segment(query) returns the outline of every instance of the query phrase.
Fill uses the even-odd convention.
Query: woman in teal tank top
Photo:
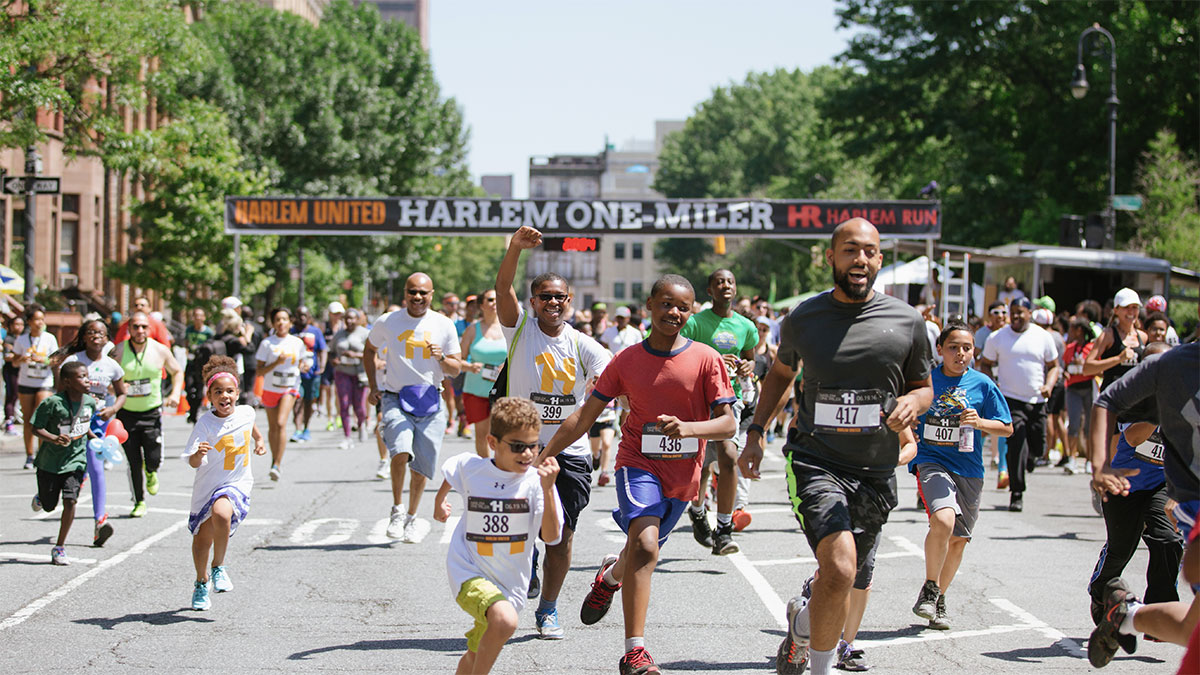
[[[466,373],[463,390],[464,412],[467,424],[474,424],[474,438],[477,455],[488,458],[488,446],[485,438],[490,429],[489,418],[490,411],[489,394],[507,355],[507,344],[502,331],[496,308],[496,295],[494,289],[488,289],[481,298],[482,319],[467,328],[462,337],[461,350],[467,362],[463,369]]]

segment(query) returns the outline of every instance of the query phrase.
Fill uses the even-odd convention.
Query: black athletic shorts
[[[81,468],[74,472],[61,474],[50,473],[41,469],[37,470],[38,495],[44,511],[51,512],[57,508],[60,494],[64,500],[78,500],[79,494],[85,475],[85,469]]]
[[[588,434],[589,438],[600,438],[602,430],[609,429],[615,431],[615,420],[611,420],[604,422],[596,422],[591,425]]]
[[[590,500],[590,492],[592,477],[592,464],[590,456],[571,456],[560,454],[555,458],[561,468],[555,483],[562,505],[564,516],[564,527],[576,531],[579,516]]]
[[[1046,405],[1046,411],[1047,415],[1052,416],[1058,415],[1065,410],[1065,394],[1066,388],[1063,382],[1063,378],[1059,378],[1048,399]]]
[[[786,466],[789,492],[793,513],[797,518],[814,554],[820,541],[826,537],[842,531],[850,531],[854,536],[857,552],[856,569],[863,565],[872,549],[876,539],[891,510],[898,504],[893,484],[887,479],[853,474],[821,466],[808,457],[802,457],[797,453],[788,453]]]

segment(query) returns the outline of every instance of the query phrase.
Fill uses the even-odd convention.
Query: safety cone
[[[186,414],[190,411],[190,406],[187,400],[186,396],[181,396],[176,410],[174,414],[177,416]]]
[[[261,399],[263,395],[264,387],[264,376],[256,376],[254,383],[253,392],[256,398]]]

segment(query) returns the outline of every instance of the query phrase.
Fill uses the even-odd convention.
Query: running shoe
[[[726,525],[718,527],[713,533],[712,537],[713,541],[712,550],[712,555],[728,555],[739,552],[740,548],[737,543],[733,541],[732,535],[733,531],[733,524],[731,523]]]
[[[146,477],[146,492],[151,495],[157,495],[159,487],[159,482],[157,472],[147,472]]]
[[[366,424],[365,422],[357,426],[357,438],[359,442],[365,442],[367,439],[367,433]]]
[[[560,640],[565,637],[565,633],[559,622],[556,608],[545,612],[535,611],[535,620],[540,639],[553,640]]]
[[[39,495],[35,494],[32,499],[31,503],[31,507],[34,512],[39,512],[43,510],[42,504]]]
[[[405,519],[401,541],[405,543],[419,543],[419,539],[417,535],[417,519],[415,515],[409,515]]]
[[[1103,618],[1104,614],[1104,605],[1102,601],[1092,598],[1090,602],[1090,614],[1094,625],[1098,625]]]
[[[643,647],[638,647],[631,650],[624,655],[619,662],[619,671],[620,675],[643,675],[651,673],[662,673],[663,671],[655,663],[653,659]]]
[[[609,585],[603,578],[605,574],[618,560],[618,556],[614,554],[609,554],[604,557],[596,574],[590,590],[586,596],[580,611],[581,622],[586,625],[591,625],[600,621],[608,611],[611,606],[615,592],[621,588],[621,584]]]
[[[331,421],[327,423],[325,430],[329,432],[336,430],[338,424],[334,422],[336,421],[331,420]]]
[[[25,463],[24,461],[23,469],[30,470],[34,468],[34,460],[32,456],[26,456]]]
[[[225,566],[213,566],[211,570],[212,589],[216,592],[227,592],[232,590],[233,584],[226,570]]]
[[[107,471],[112,470],[113,466],[114,466],[112,462],[108,460],[104,460],[103,465],[104,470]]]
[[[732,514],[733,530],[736,532],[742,532],[752,521],[752,516],[749,512],[742,508],[736,508]]]
[[[774,431],[767,431],[764,439],[767,446],[773,443],[775,439],[775,435]]]
[[[343,450],[349,450],[352,446],[352,441],[348,438],[344,438],[338,445],[338,449]]]
[[[194,581],[194,589],[192,597],[192,609],[198,611],[205,611],[211,608],[210,592],[207,582]]]
[[[275,481],[279,481],[281,477],[281,468],[277,465],[272,465],[269,472],[269,476],[270,480]]]
[[[1006,489],[1009,485],[1009,476],[1007,472],[999,472],[998,476],[997,485],[997,489],[1000,490]]]
[[[789,630],[777,652],[776,663],[776,672],[780,675],[800,675],[806,670],[809,659],[810,621],[808,609],[808,599],[803,594],[790,599],[787,606],[787,619]]]
[[[529,586],[527,590],[527,599],[533,599],[539,596],[541,588],[538,573],[538,566],[539,552],[535,545],[532,557],[531,577]]]
[[[1105,586],[1104,605],[1105,610],[1100,622],[1091,634],[1087,644],[1088,659],[1093,667],[1102,668],[1110,662],[1119,648],[1130,654],[1136,652],[1137,642],[1137,635],[1128,635],[1118,632],[1128,612],[1129,603],[1138,601],[1124,580],[1118,577],[1110,580]]]
[[[611,475],[607,472],[601,471],[597,479],[597,486],[602,487],[608,485],[611,481]]]
[[[52,564],[60,566],[69,566],[71,562],[66,553],[64,547],[60,546],[52,547],[51,560]]]
[[[139,501],[135,503],[135,504],[132,510],[131,509],[130,517],[138,518],[146,515],[147,511],[147,507],[145,501]]]
[[[692,525],[692,531],[695,541],[702,546],[706,548],[712,548],[714,543],[712,530],[707,518],[706,511],[702,510],[698,513],[689,505],[686,509]]]
[[[394,505],[391,509],[389,519],[389,523],[385,533],[388,538],[398,540],[403,538],[405,527],[405,518],[406,514],[403,509],[403,505]]]
[[[948,617],[946,606],[945,594],[940,594],[937,599],[935,615],[929,622],[929,627],[936,630],[949,630],[951,627]]]
[[[1012,493],[1008,510],[1011,512],[1019,512],[1023,511],[1023,497],[1021,493]]]
[[[290,436],[289,441],[292,442],[297,443],[303,440],[302,436],[304,432],[301,430],[297,430]]]
[[[836,650],[836,654],[838,659],[835,667],[839,669],[851,672],[866,672],[870,667],[866,662],[863,650],[857,649],[851,644],[841,639]]]
[[[303,442],[308,442],[312,440],[310,430],[307,428],[301,432],[300,436],[301,436],[300,440]]]
[[[939,589],[935,581],[931,580],[926,580],[921,588],[919,592],[918,598],[912,609],[913,613],[919,617],[928,620],[934,619],[936,614],[936,606],[940,593]]]
[[[381,479],[387,479],[390,475],[390,462],[386,459],[381,459],[374,477]]]
[[[1094,489],[1091,489],[1091,500],[1093,509],[1097,515],[1103,516],[1103,498],[1101,494]]]
[[[98,547],[102,547],[114,532],[114,528],[108,521],[107,514],[95,523],[93,546]]]

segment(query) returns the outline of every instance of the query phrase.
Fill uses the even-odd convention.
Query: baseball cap
[[[624,306],[621,306],[616,309],[614,313],[614,317],[620,317],[631,318],[631,312],[629,308]]]
[[[1140,297],[1138,296],[1137,292],[1129,288],[1121,288],[1116,294],[1114,298],[1114,307],[1124,307],[1132,305],[1141,305]]]
[[[1045,295],[1033,301],[1035,305],[1050,311],[1052,313],[1056,312],[1056,303],[1049,295]]]
[[[344,314],[345,310],[344,306],[338,301],[334,301],[329,304],[328,309],[329,314]]]
[[[1038,308],[1032,312],[1032,319],[1034,323],[1040,326],[1049,326],[1053,321],[1053,315],[1051,311],[1045,308]]]
[[[222,309],[231,309],[235,310],[241,308],[242,302],[237,297],[229,296],[222,299],[221,303]]]
[[[1154,295],[1147,299],[1145,306],[1147,311],[1154,312],[1166,312],[1166,299],[1161,295]]]
[[[607,311],[607,307],[606,303],[602,302],[597,302],[592,305],[592,310],[603,310]]]

